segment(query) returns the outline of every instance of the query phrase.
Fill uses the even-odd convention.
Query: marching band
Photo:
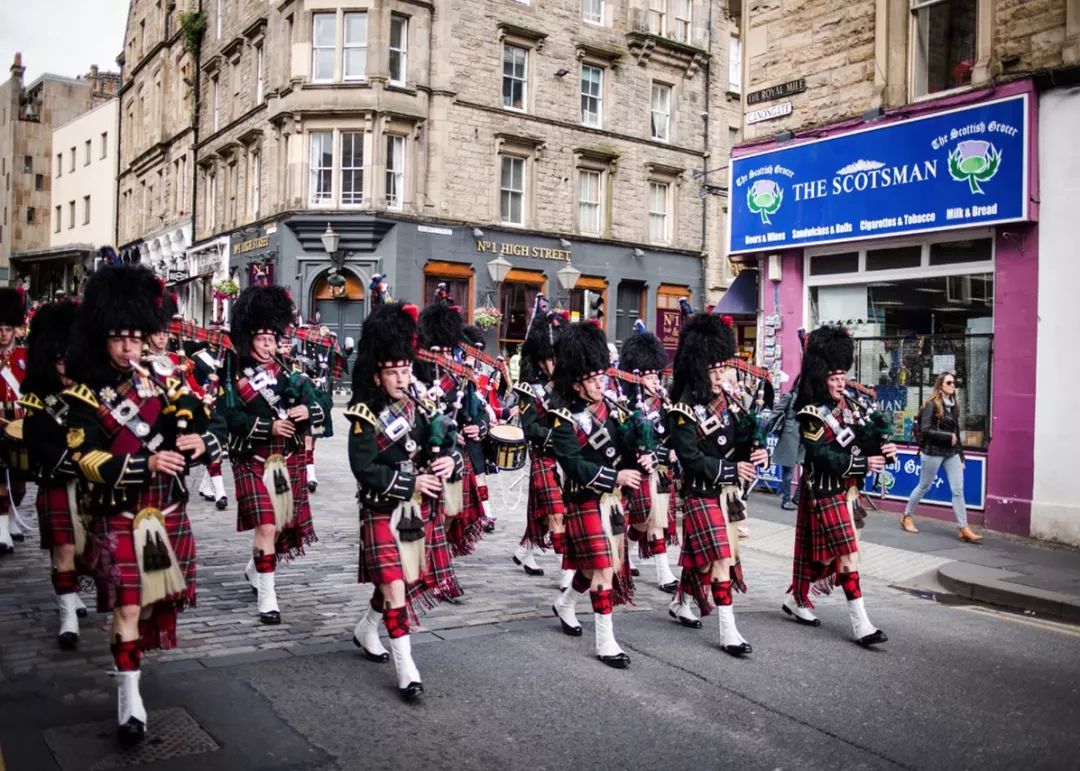
[[[571,321],[538,294],[523,345],[520,376],[515,384],[503,360],[484,351],[482,331],[467,325],[444,285],[425,309],[392,300],[380,276],[381,290],[357,345],[347,419],[348,464],[357,483],[359,582],[372,584],[371,601],[354,628],[353,641],[368,661],[393,664],[400,696],[414,702],[425,692],[408,636],[422,612],[463,595],[454,568],[496,526],[486,484],[490,474],[527,468],[526,524],[512,561],[532,577],[545,575],[536,555],[550,549],[561,559],[560,591],[551,608],[564,634],[582,636],[577,603],[587,592],[595,619],[595,655],[610,668],[628,669],[631,660],[614,637],[613,609],[634,599],[629,542],[656,565],[655,588],[672,595],[667,612],[680,626],[696,629],[715,610],[722,650],[740,658],[753,650],[736,626],[732,596],[747,590],[737,528],[746,515],[748,490],[770,462],[764,439],[769,421],[764,371],[735,363],[735,338],[728,320],[685,308],[673,364],[662,342],[639,321],[612,367],[608,341],[598,324]],[[253,590],[260,623],[282,623],[275,587],[277,567],[317,541],[309,497],[315,492],[314,438],[329,435],[334,383],[345,375],[333,335],[295,329],[295,304],[281,286],[250,286],[233,302],[230,330],[198,328],[176,317],[175,301],[146,268],[109,265],[91,275],[81,300],[42,304],[29,319],[26,349],[18,345],[17,330],[27,326],[25,296],[0,289],[0,404],[5,450],[0,456],[0,555],[9,554],[26,528],[16,514],[28,479],[34,480],[41,547],[50,554],[59,618],[57,644],[67,651],[80,645],[80,575],[96,582],[98,611],[111,612],[119,739],[129,745],[144,739],[148,721],[139,686],[143,651],[175,646],[177,613],[196,602],[196,543],[186,512],[192,466],[208,467],[198,492],[220,510],[229,507],[220,467],[226,455],[232,468],[238,531],[252,531],[252,556],[242,574]],[[871,647],[888,639],[867,617],[859,579],[859,494],[865,474],[878,471],[897,452],[872,392],[847,381],[853,342],[843,329],[826,327],[809,334],[795,403],[806,455],[796,530],[792,583],[781,610],[803,625],[817,626],[810,595],[843,588],[856,642]],[[672,570],[667,548],[679,547],[679,576]],[[384,626],[390,650],[379,640]]]

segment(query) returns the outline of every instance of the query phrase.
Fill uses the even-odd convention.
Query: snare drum
[[[519,426],[505,425],[497,425],[489,428],[488,441],[486,449],[488,459],[501,470],[509,471],[518,470],[524,467],[526,460],[526,442],[523,431]]]

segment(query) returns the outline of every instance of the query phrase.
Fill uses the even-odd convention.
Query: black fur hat
[[[553,377],[555,389],[566,399],[575,399],[574,384],[596,373],[603,373],[609,368],[610,360],[606,337],[602,330],[590,322],[572,323],[561,333],[555,344],[555,356],[556,364]]]
[[[462,328],[462,339],[467,343],[483,351],[485,347],[484,333],[480,328],[474,325],[464,325]]]
[[[820,404],[828,399],[827,382],[830,374],[837,372],[847,372],[852,368],[854,361],[854,341],[847,329],[840,326],[823,326],[811,332],[806,339],[795,407],[800,410],[803,406]]]
[[[161,282],[147,267],[123,264],[103,267],[93,273],[86,284],[82,302],[79,306],[68,356],[68,369],[70,378],[95,388],[116,381],[116,372],[110,365],[105,347],[106,338],[112,333],[123,331],[147,335],[160,329],[164,290]]]
[[[49,302],[39,307],[32,318],[27,339],[27,371],[22,391],[42,397],[58,393],[64,389],[55,365],[67,356],[78,308],[76,303],[68,301]]]
[[[446,302],[438,300],[425,308],[420,312],[418,321],[419,329],[419,345],[424,348],[434,348],[451,349],[457,346],[462,339],[463,321],[459,311]]]
[[[356,361],[353,368],[353,390],[352,403],[363,402],[367,403],[384,401],[384,396],[374,383],[373,376],[385,366],[403,366],[415,360],[415,341],[417,333],[417,311],[415,306],[394,302],[377,306],[363,323]]]
[[[26,306],[24,294],[17,289],[9,287],[0,287],[0,324],[13,327],[20,327],[24,324]]]
[[[636,371],[642,374],[653,372],[661,372],[668,364],[667,352],[658,337],[645,329],[632,333],[625,341],[620,352],[619,365],[622,370],[630,372]]]
[[[563,315],[554,311],[542,311],[534,316],[528,328],[525,341],[522,346],[520,368],[520,380],[524,382],[533,382],[539,379],[547,380],[540,373],[540,361],[556,359],[555,346],[559,338],[570,324]]]
[[[250,286],[242,291],[235,302],[231,315],[231,337],[242,364],[246,364],[251,354],[252,339],[258,334],[270,333],[281,337],[294,320],[294,304],[287,290],[281,286]]]
[[[680,330],[678,347],[674,359],[671,397],[673,401],[682,401],[692,404],[706,404],[713,398],[708,371],[715,365],[728,360],[735,354],[736,342],[734,331],[724,320],[714,314],[696,313],[686,319]]]

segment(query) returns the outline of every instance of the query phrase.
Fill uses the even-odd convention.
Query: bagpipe
[[[332,379],[341,379],[344,375],[345,358],[333,335],[322,333],[318,328],[311,326],[298,327],[293,330],[292,337],[296,340],[313,347],[323,349],[327,357],[327,368]],[[306,357],[309,361],[312,357]]]
[[[848,381],[845,391],[845,400],[852,412],[853,420],[854,442],[864,456],[883,455],[882,446],[893,442],[893,425],[889,415],[882,410],[875,389],[853,381]],[[877,473],[880,494],[883,498],[885,491],[884,474]],[[889,456],[888,460],[893,460],[896,456]]]
[[[199,343],[205,343],[218,352],[223,350],[235,353],[235,348],[228,333],[222,330],[203,328],[187,320],[172,319],[169,324],[168,331],[170,335],[182,341],[187,340]]]

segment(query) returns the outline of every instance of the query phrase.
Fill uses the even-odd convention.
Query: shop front
[[[886,474],[885,497],[899,507],[917,482],[919,464],[912,432],[916,417],[940,374],[955,373],[962,418],[960,434],[967,458],[965,492],[974,519],[996,529],[1028,535],[1031,520],[1038,257],[1035,103],[1030,83],[1016,83],[982,94],[970,93],[909,108],[904,117],[832,127],[808,141],[738,148],[734,151],[729,249],[735,259],[757,263],[761,277],[759,354],[787,388],[802,364],[798,331],[826,324],[846,325],[857,341],[852,378],[873,387],[893,418],[894,437],[905,449]],[[943,480],[927,498],[928,510],[950,518]]]

